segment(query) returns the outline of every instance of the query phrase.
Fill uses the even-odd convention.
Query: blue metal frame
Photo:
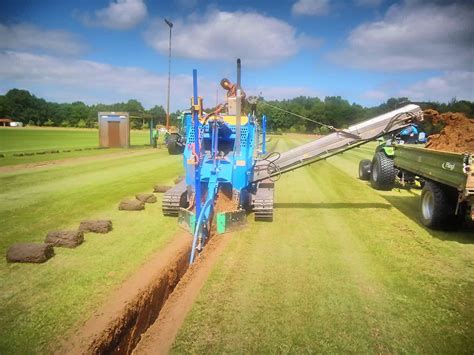
[[[207,122],[200,122],[198,102],[197,79],[197,71],[193,69],[193,102],[192,113],[184,113],[184,123],[186,130],[186,146],[183,153],[183,161],[186,174],[185,178],[188,186],[193,186],[195,194],[196,208],[196,222],[193,235],[193,244],[190,259],[190,264],[194,261],[196,249],[205,244],[209,232],[207,228],[209,220],[213,213],[214,203],[220,184],[226,184],[231,185],[234,192],[243,197],[253,177],[253,169],[256,157],[266,151],[265,141],[266,137],[266,117],[262,116],[262,131],[263,143],[261,153],[256,145],[257,123],[254,116],[248,115],[247,123],[240,127],[241,138],[239,155],[235,151],[236,126],[228,123],[218,116],[211,117]],[[205,202],[201,205],[202,199],[202,193],[201,188],[205,186],[207,193]],[[219,156],[220,150],[225,152],[224,156]]]

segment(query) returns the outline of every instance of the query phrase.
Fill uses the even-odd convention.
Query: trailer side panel
[[[396,145],[395,150],[394,164],[398,168],[413,173],[417,175],[455,188],[459,191],[463,191],[466,187],[467,176],[464,170],[464,164],[467,158],[465,154],[459,153],[454,153],[438,151],[417,146],[405,145]]]

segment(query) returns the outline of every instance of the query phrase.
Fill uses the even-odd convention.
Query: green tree
[[[87,127],[86,122],[84,119],[80,119],[77,123],[76,127],[77,126],[79,128],[85,128]]]
[[[147,111],[148,115],[149,113],[152,119],[153,118],[155,122],[155,124],[159,124],[164,125],[166,124],[166,112],[162,106],[155,105],[155,106],[148,110]]]

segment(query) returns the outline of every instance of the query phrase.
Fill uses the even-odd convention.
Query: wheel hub
[[[431,220],[433,215],[434,205],[434,199],[432,194],[430,191],[426,191],[426,192],[423,197],[422,202],[422,213],[423,217],[427,220]]]

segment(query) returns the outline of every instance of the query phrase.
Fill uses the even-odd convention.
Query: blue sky
[[[393,96],[406,96],[415,101],[430,100],[447,101],[453,98],[474,100],[474,6],[472,1],[378,0],[290,0],[272,1],[126,0],[65,1],[57,0],[2,0],[0,7],[0,94],[14,87],[27,89],[36,95],[57,102],[111,103],[136,98],[148,108],[156,104],[164,106],[166,101],[168,29],[162,18],[167,18],[174,22],[172,48],[172,110],[186,108],[192,91],[191,82],[192,69],[198,69],[200,93],[211,107],[216,101],[216,94],[223,98],[218,83],[222,77],[235,78],[235,59],[240,56],[243,62],[243,86],[249,94],[261,94],[268,99],[292,98],[299,95],[316,96],[338,95],[363,105],[376,105]]]

